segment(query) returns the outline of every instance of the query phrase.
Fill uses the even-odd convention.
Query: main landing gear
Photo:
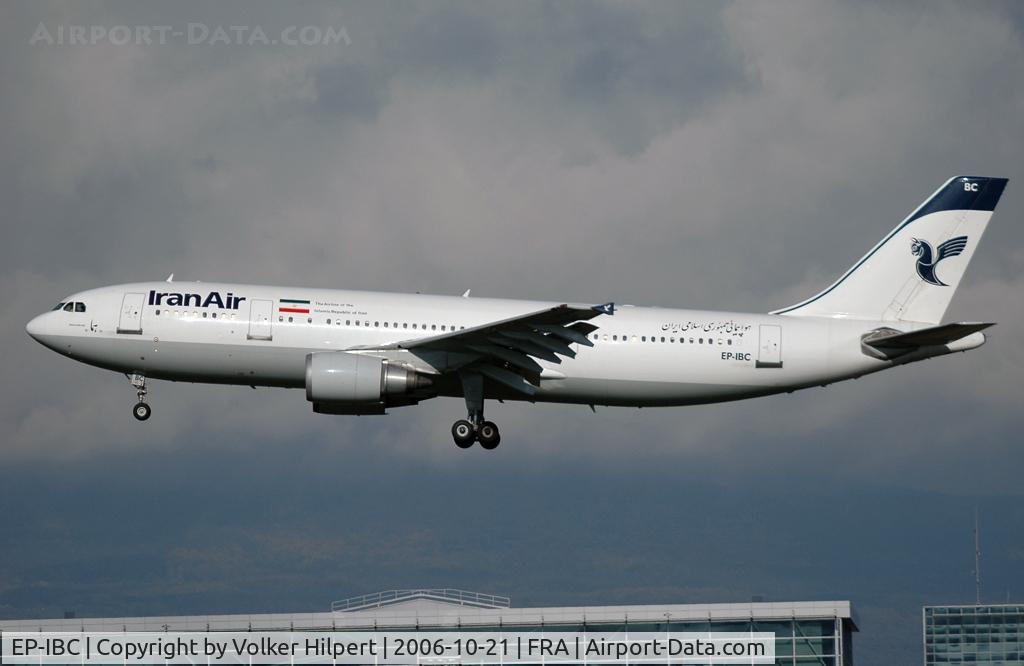
[[[500,435],[497,425],[490,421],[481,421],[477,426],[468,420],[457,420],[452,428],[452,433],[455,443],[459,448],[466,449],[471,447],[475,441],[479,441],[482,448],[489,450],[496,448],[500,443]]]
[[[497,426],[493,422],[484,420],[483,413],[483,377],[476,373],[461,373],[460,378],[462,383],[468,414],[467,419],[456,421],[452,428],[452,435],[456,445],[460,448],[465,449],[470,448],[474,442],[479,441],[481,447],[487,450],[494,450],[500,443],[500,433]]]
[[[148,392],[145,383],[145,376],[137,373],[132,373],[128,378],[132,386],[136,389],[138,401],[133,408],[133,416],[140,421],[145,421],[151,416],[151,407],[144,401]]]

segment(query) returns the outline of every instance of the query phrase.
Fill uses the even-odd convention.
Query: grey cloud
[[[27,141],[9,132],[5,187],[14,203],[3,284],[19,292],[20,309],[8,311],[5,331],[16,343],[13,355],[39,354],[20,328],[39,306],[84,285],[165,276],[432,291],[549,298],[554,290],[573,300],[612,300],[684,306],[769,309],[800,298],[827,284],[949,174],[965,169],[1014,174],[1013,141],[990,141],[992,131],[1012,133],[1021,87],[1004,84],[1020,75],[1009,55],[1021,51],[1020,36],[995,12],[963,12],[955,5],[940,7],[924,19],[878,7],[865,10],[794,3],[772,9],[742,4],[677,12],[661,4],[635,12],[614,4],[576,13],[540,4],[516,10],[454,5],[411,12],[354,7],[341,14],[354,42],[332,51],[249,51],[208,56],[203,49],[64,51],[19,47],[18,58],[40,81],[33,102],[63,111],[34,117],[26,95],[9,110]],[[1017,286],[1020,234],[1012,185],[953,313],[984,297],[982,317],[1013,317],[1000,304]],[[869,379],[862,410],[826,408],[821,429],[852,422],[905,392],[895,377]],[[721,409],[703,408],[637,418],[655,433],[682,421],[705,433],[721,428],[740,438]],[[641,152],[624,152],[608,131],[642,105],[638,119],[667,118]],[[999,404],[1010,379],[1004,366],[965,392],[972,405]],[[566,122],[581,89],[561,85],[590,66],[598,69],[585,112]],[[409,434],[439,427],[431,405],[400,420]],[[12,407],[26,450],[46,452],[30,438],[46,430]],[[539,433],[560,419],[528,412],[522,416],[525,432]],[[310,106],[359,123],[307,122],[301,113]],[[684,113],[675,109],[689,91],[718,91]],[[975,97],[985,75],[1004,81],[981,105]],[[459,69],[474,57],[486,61],[487,76],[468,76]],[[670,82],[675,70],[708,72],[708,85],[685,78]],[[318,5],[292,22],[337,18]],[[771,407],[736,407],[754,421],[771,417]],[[994,337],[994,345],[1019,330],[1011,318]],[[31,27],[38,16],[24,12],[11,33]],[[192,8],[187,20],[227,20]],[[261,5],[258,20],[282,20]],[[41,393],[25,390],[22,411]],[[24,81],[22,70],[8,66],[12,81]],[[611,443],[598,455],[619,456]],[[971,278],[987,286],[971,292]],[[992,51],[976,48],[979,35]],[[971,356],[982,364],[988,349]],[[112,8],[103,19],[123,18]]]
[[[362,120],[373,120],[385,102],[386,92],[381,89],[382,85],[367,68],[352,64],[341,63],[319,69],[312,74],[317,93],[316,107],[326,113],[355,117]]]

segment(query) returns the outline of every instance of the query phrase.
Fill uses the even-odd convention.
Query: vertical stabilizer
[[[772,312],[777,314],[889,321],[940,322],[974,253],[1008,181],[1004,178],[958,176],[950,179],[832,285],[817,295],[798,304]]]

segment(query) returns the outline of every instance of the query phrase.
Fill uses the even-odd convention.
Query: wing
[[[938,246],[936,262],[941,259],[961,254],[965,248],[967,243],[967,236],[960,236],[949,239]]]
[[[452,370],[477,372],[499,383],[532,396],[544,370],[537,362],[537,358],[560,364],[563,357],[573,358],[577,353],[569,346],[573,343],[593,347],[593,343],[587,336],[599,327],[587,321],[600,315],[613,315],[615,308],[613,302],[601,305],[585,306],[563,304],[550,308],[440,335],[396,342],[373,348],[382,350],[395,349],[421,351],[456,352],[465,360]]]

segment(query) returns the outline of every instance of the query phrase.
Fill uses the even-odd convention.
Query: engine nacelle
[[[308,354],[306,358],[306,396],[308,401],[313,402],[315,411],[327,413],[383,413],[383,408],[389,404],[413,404],[415,400],[409,401],[409,394],[430,385],[430,379],[404,366],[381,358],[346,352],[321,352]]]

